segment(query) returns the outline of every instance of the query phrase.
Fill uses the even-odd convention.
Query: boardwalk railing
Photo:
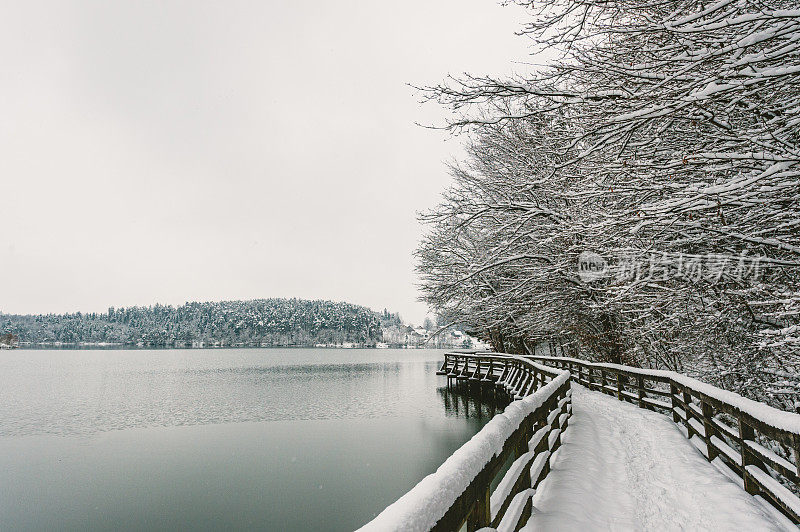
[[[645,408],[669,413],[684,433],[708,460],[714,462],[732,478],[737,479],[748,493],[766,500],[796,524],[800,523],[800,447],[800,415],[781,411],[675,372],[643,369],[612,364],[590,363],[582,360],[557,357],[529,356],[524,358],[571,372],[572,380],[593,390],[600,391]]]
[[[490,526],[499,530],[517,530],[526,522],[531,512],[531,494],[550,471],[550,457],[558,447],[572,411],[569,372],[551,368],[517,356],[480,353],[448,353],[438,373],[452,379],[497,386],[517,400],[511,403],[502,414],[495,416],[483,429],[445,461],[439,468],[360,530],[380,530],[424,531],[429,530],[459,530],[466,524],[468,532]]]

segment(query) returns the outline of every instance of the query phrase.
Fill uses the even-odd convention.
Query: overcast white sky
[[[11,313],[101,311],[110,306],[271,297],[341,300],[400,312],[406,320],[421,323],[427,310],[418,298],[412,253],[422,233],[415,212],[433,206],[449,181],[444,162],[460,154],[459,140],[413,125],[443,116],[433,105],[422,106],[406,83],[433,84],[452,72],[495,73],[512,71],[511,61],[526,59],[526,41],[514,35],[525,12],[487,0],[200,2],[98,2],[4,2],[0,10],[0,240],[0,311]]]

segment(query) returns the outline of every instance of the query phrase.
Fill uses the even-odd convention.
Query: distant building
[[[19,348],[19,337],[11,333],[7,333],[0,336],[0,348],[4,349]]]
[[[461,330],[451,327],[444,330],[432,331],[428,330],[423,327],[416,327],[404,325],[392,325],[381,330],[383,335],[381,344],[387,344],[391,347],[420,348],[455,349],[469,348],[486,349],[485,344],[470,336]]]

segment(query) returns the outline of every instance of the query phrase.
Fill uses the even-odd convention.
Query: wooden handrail
[[[525,356],[524,358],[570,371],[572,380],[587,387],[652,410],[670,413],[674,422],[708,460],[731,471],[742,479],[742,485],[748,493],[762,497],[796,524],[800,523],[800,414],[781,411],[675,372],[643,369],[612,364],[593,363],[565,357]]]
[[[427,477],[361,529],[365,531],[408,530],[458,530],[466,523],[468,532],[491,526],[515,531],[526,523],[531,511],[531,493],[550,471],[550,456],[561,445],[561,435],[567,427],[572,410],[569,372],[548,367],[519,356],[469,352],[454,352],[445,354],[445,360],[438,373],[451,379],[472,381],[480,385],[491,384],[506,391],[514,400],[502,414],[498,414],[477,434],[459,449],[434,473]],[[499,478],[499,485],[491,492],[492,483]],[[501,478],[501,474],[510,460],[512,462]]]

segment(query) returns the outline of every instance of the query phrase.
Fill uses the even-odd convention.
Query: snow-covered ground
[[[741,531],[783,530],[780,519],[707,461],[685,437],[668,417],[642,409],[597,392],[593,392],[573,383],[573,416],[560,448],[554,456],[552,470],[533,495],[533,514],[523,531],[647,530]]]

